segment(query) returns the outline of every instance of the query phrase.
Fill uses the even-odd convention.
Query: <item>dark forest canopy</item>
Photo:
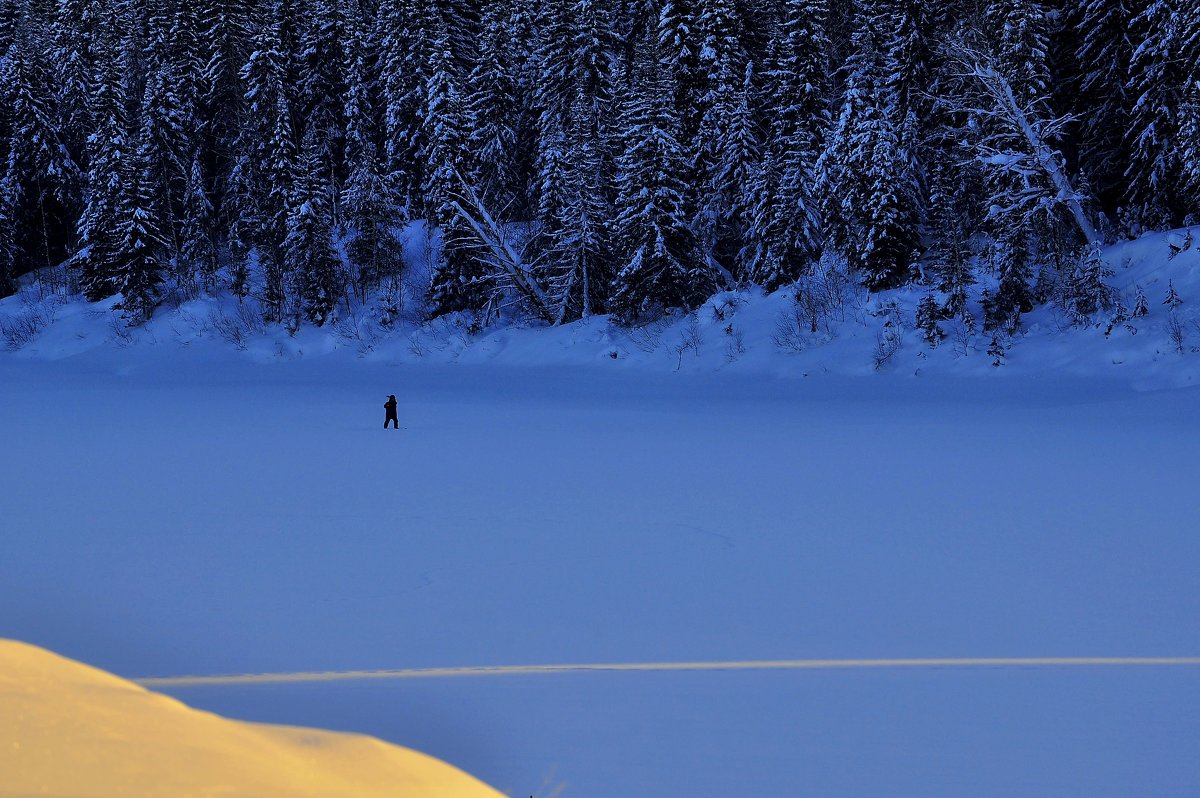
[[[1106,0],[502,0],[4,0],[0,16],[0,296],[24,273],[66,261],[77,287],[92,300],[118,295],[131,322],[147,318],[164,298],[227,290],[254,298],[267,322],[324,324],[349,304],[380,300],[396,290],[404,263],[396,229],[426,219],[442,233],[426,304],[431,315],[467,310],[485,317],[503,299],[552,324],[604,311],[632,324],[674,308],[692,309],[724,286],[754,284],[774,290],[804,276],[824,254],[839,257],[873,291],[919,282],[939,292],[945,315],[961,311],[967,289],[986,269],[999,283],[985,304],[988,325],[1014,328],[1041,296],[1036,276],[1049,263],[1080,316],[1101,310],[1108,300],[1096,247],[1105,240],[1183,224],[1200,216],[1200,16],[1189,2]]]

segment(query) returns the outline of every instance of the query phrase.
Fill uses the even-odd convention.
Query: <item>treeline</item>
[[[81,291],[94,300],[116,295],[133,323],[149,317],[163,298],[223,290],[254,298],[267,322],[324,324],[345,304],[396,301],[404,265],[397,229],[422,219],[438,234],[427,312],[490,314],[513,304],[551,324],[605,311],[630,324],[675,308],[692,309],[721,287],[750,284],[779,289],[809,272],[823,255],[840,258],[873,291],[920,281],[938,292],[941,314],[964,313],[968,286],[989,271],[1000,279],[985,301],[986,326],[1011,328],[1051,292],[1082,319],[1112,304],[1097,246],[1105,239],[1183,223],[1200,215],[1200,15],[1190,3],[1107,0],[533,0],[3,0],[0,16],[0,295],[13,291],[21,274],[66,262]]]

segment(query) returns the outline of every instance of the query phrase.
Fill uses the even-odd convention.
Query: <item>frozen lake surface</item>
[[[596,368],[371,364],[333,359],[264,365],[170,349],[128,364],[119,349],[51,363],[1,357],[0,632],[128,676],[563,663],[905,657],[1195,656],[1200,654],[1199,390],[1147,393],[1095,377],[810,377],[605,373]],[[561,794],[567,798],[718,798],[749,791],[811,796],[1196,796],[1200,780],[1200,668],[1105,668],[565,674],[172,689],[189,704],[241,718],[365,732],[442,757],[514,796]],[[381,430],[386,394],[398,394],[403,431]]]

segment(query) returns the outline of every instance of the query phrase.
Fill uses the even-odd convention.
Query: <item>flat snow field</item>
[[[128,677],[493,665],[830,658],[1200,656],[1200,389],[1137,393],[1121,382],[1055,376],[794,378],[602,372],[598,369],[373,364],[333,358],[266,365],[169,349],[128,366],[119,350],[48,363],[0,356],[0,636],[26,640]],[[438,756],[521,798],[719,798],[739,795],[956,797],[1196,797],[1200,790],[1200,671],[1196,666],[785,671],[607,672],[172,688],[187,704],[240,718],[365,732]],[[381,430],[386,394],[398,394],[402,431]]]

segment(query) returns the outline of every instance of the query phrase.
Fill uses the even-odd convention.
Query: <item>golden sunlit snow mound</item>
[[[0,639],[0,797],[49,796],[56,798],[196,798],[214,796],[237,798],[499,798],[500,794],[468,775],[432,757],[368,737],[309,729],[237,722],[197,710],[112,675],[23,643]]]

